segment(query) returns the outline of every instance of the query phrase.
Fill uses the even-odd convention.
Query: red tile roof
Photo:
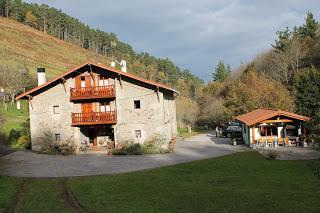
[[[174,92],[179,94],[179,92],[171,88],[167,85],[156,82],[139,77],[132,74],[128,73],[112,68],[103,65],[88,61],[89,62],[85,62],[85,63],[73,68],[51,80],[42,85],[36,87],[16,97],[16,100],[23,98],[39,90],[40,89],[44,88],[51,84],[76,71],[83,67],[88,65],[92,65],[102,69],[110,71],[129,78],[148,84]]]
[[[244,123],[249,126],[253,125],[260,122],[273,117],[278,116],[280,115],[289,117],[297,120],[306,121],[310,120],[310,118],[305,116],[300,115],[293,113],[288,112],[280,110],[268,109],[261,108],[242,115],[237,116],[236,119]]]

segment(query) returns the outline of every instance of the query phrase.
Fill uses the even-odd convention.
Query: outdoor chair
[[[284,142],[283,138],[278,138],[278,145],[280,146],[284,146]]]
[[[285,146],[289,146],[289,140],[287,136],[284,140],[285,142]]]
[[[269,147],[271,146],[272,147],[273,146],[274,138],[271,137],[267,139],[267,143]]]
[[[266,142],[265,139],[261,138],[259,138],[258,143],[259,147],[265,147],[266,146]]]

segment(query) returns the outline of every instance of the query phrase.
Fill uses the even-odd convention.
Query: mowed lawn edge
[[[267,160],[256,152],[244,152],[222,157],[198,161],[177,165],[118,175],[77,178],[69,178],[68,183],[78,201],[87,209],[94,212],[103,212],[107,210],[111,212],[253,212],[318,212],[320,208],[319,202],[320,194],[320,178],[319,174],[320,160],[302,161],[289,161]]]
[[[320,160],[300,161],[289,161],[267,160],[256,152],[251,151],[205,160],[197,161],[176,165],[123,174],[104,176],[65,178],[65,186],[69,189],[79,205],[90,212],[230,212],[319,212],[320,184]],[[30,178],[26,179],[11,177],[0,177],[0,212],[4,212],[11,204],[22,182],[27,180],[27,184],[21,192],[15,209],[30,212],[72,212],[63,194],[63,189],[61,185],[61,179],[36,179]]]

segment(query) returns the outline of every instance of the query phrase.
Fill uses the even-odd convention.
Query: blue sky
[[[109,32],[115,32],[119,39],[129,44],[138,52],[144,51],[158,57],[167,57],[180,67],[190,69],[194,74],[207,81],[211,79],[213,69],[220,59],[235,68],[242,62],[248,62],[261,52],[268,50],[276,37],[275,32],[288,26],[303,25],[306,12],[310,9],[318,21],[320,16],[320,3],[315,0],[220,0],[137,0],[132,1],[126,0],[28,0],[25,2],[44,3],[57,8],[91,26]]]

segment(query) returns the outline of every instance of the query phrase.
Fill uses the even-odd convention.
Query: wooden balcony
[[[70,88],[70,99],[71,101],[87,99],[91,99],[110,98],[114,98],[116,95],[115,85],[110,85],[108,86],[98,86],[88,87],[74,88]]]
[[[72,125],[74,126],[85,125],[89,125],[108,124],[115,124],[117,121],[116,111],[112,111],[108,112],[100,112],[80,113],[72,113]]]

